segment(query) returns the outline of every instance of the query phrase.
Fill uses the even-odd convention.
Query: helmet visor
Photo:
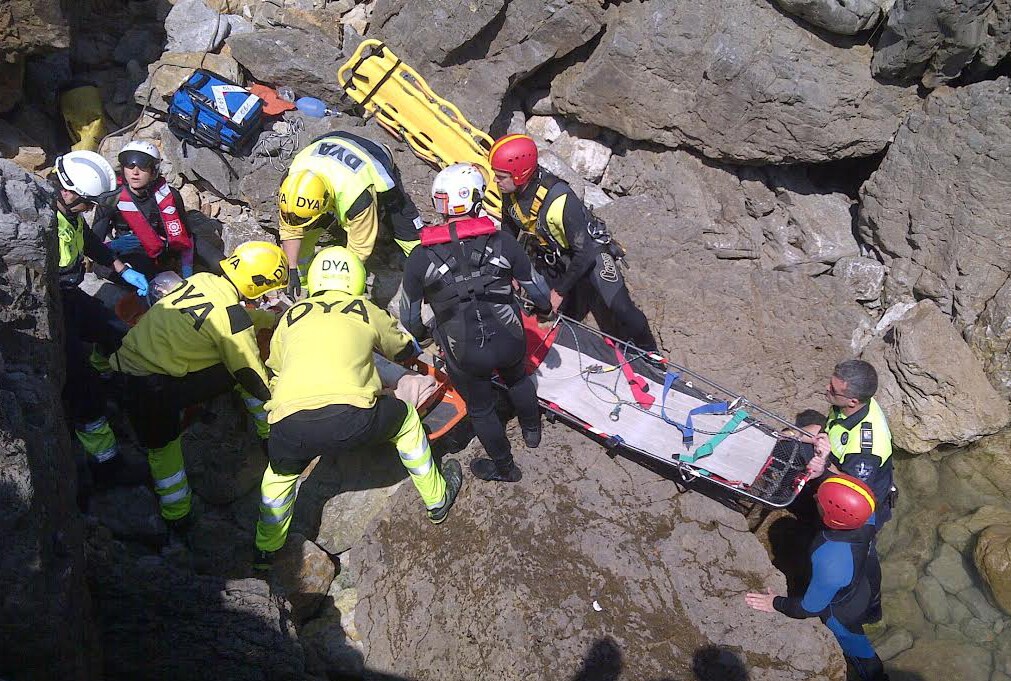
[[[156,159],[144,152],[136,150],[132,150],[120,153],[118,159],[122,167],[126,168],[133,167],[138,167],[144,170],[152,171],[157,164]]]

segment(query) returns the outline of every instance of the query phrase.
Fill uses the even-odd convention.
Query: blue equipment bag
[[[261,128],[263,117],[262,100],[244,88],[217,74],[203,69],[197,69],[190,77],[172,96],[168,113],[168,124],[173,133],[185,143],[207,147],[233,155],[241,155],[251,140],[257,136]]]

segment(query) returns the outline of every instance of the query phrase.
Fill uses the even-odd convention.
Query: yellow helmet
[[[307,287],[311,295],[321,291],[341,291],[354,296],[362,295],[365,291],[366,283],[366,270],[360,258],[343,246],[334,246],[322,250],[314,258],[309,266]]]
[[[307,228],[324,214],[330,210],[330,193],[324,178],[309,170],[297,170],[287,174],[281,182],[278,198],[279,221],[284,228]]]
[[[235,249],[232,255],[220,261],[220,265],[225,275],[235,286],[241,295],[250,299],[254,299],[269,291],[286,287],[289,279],[289,265],[286,255],[280,247],[264,241],[250,241],[241,244]]]

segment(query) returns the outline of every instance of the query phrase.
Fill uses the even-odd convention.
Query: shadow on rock
[[[570,681],[616,681],[620,678],[623,667],[623,659],[621,651],[614,639],[607,637],[597,640],[587,653],[580,668],[575,675],[571,677]]]
[[[696,679],[700,681],[749,681],[750,676],[744,662],[738,653],[731,649],[720,646],[706,646],[695,651],[692,663],[692,671]]]
[[[799,596],[803,594],[810,579],[810,562],[808,558],[808,550],[817,530],[813,525],[804,522],[791,515],[785,515],[772,522],[768,530],[768,546],[773,565],[786,576],[789,596]]]

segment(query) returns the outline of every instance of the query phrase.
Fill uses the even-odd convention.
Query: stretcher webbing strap
[[[693,416],[708,414],[716,414],[727,413],[730,404],[724,401],[705,404],[689,410],[685,424],[680,423],[667,416],[665,412],[665,407],[668,395],[674,383],[680,377],[678,373],[668,370],[665,376],[664,385],[661,401],[661,416],[665,422],[675,426],[681,431],[685,448],[691,447],[694,442]]]
[[[698,448],[693,455],[681,455],[680,460],[689,463],[693,463],[702,458],[711,455],[714,451],[716,446],[723,442],[728,436],[732,434],[743,421],[748,418],[748,413],[742,409],[737,411],[734,415],[713,437]]]

